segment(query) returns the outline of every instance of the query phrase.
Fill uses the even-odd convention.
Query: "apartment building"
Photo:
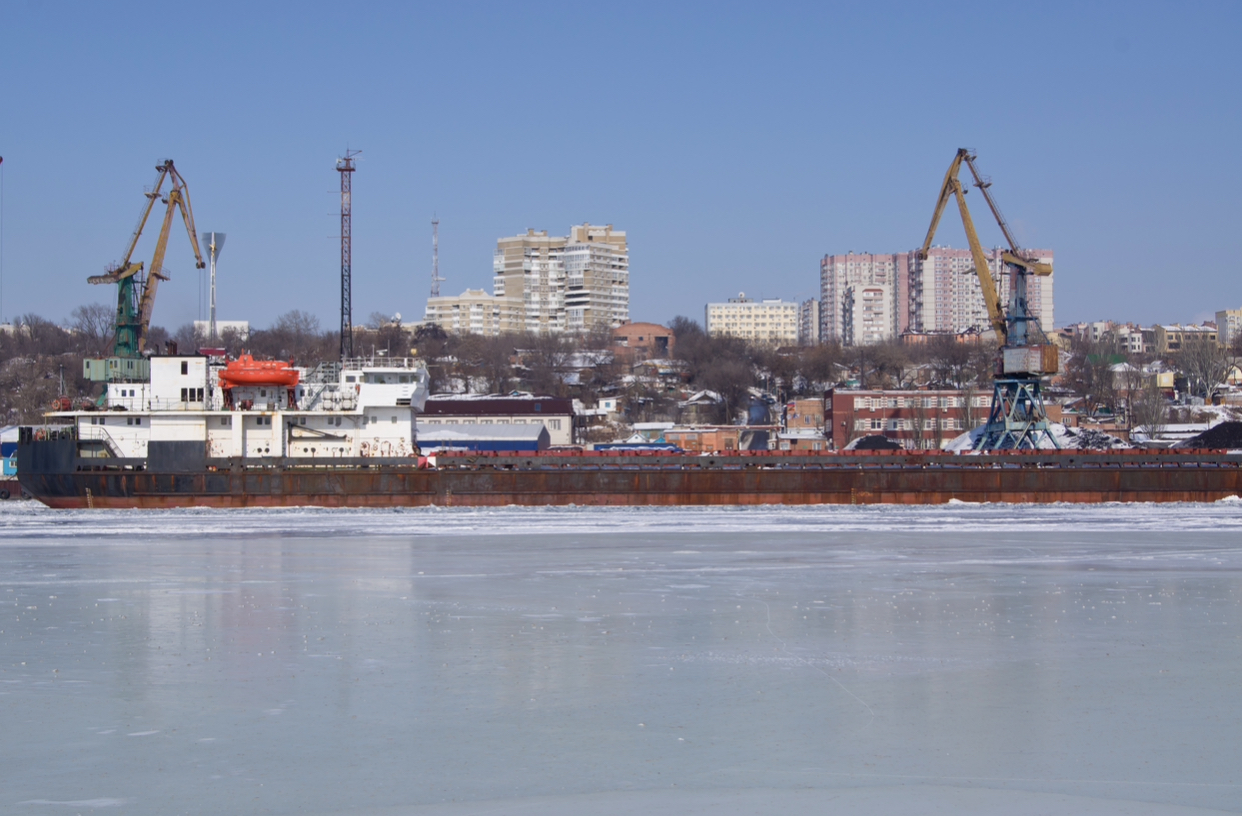
[[[939,246],[930,248],[926,258],[919,258],[917,251],[888,254],[852,253],[825,256],[820,264],[821,337],[846,342],[863,342],[856,326],[847,326],[847,318],[857,320],[857,308],[847,314],[851,298],[855,307],[860,300],[861,287],[888,287],[888,314],[884,317],[888,327],[883,333],[873,330],[866,342],[876,342],[905,333],[960,333],[972,330],[987,330],[991,326],[970,250]],[[1054,274],[1046,277],[1028,276],[1027,304],[1046,333],[1054,331]],[[988,262],[1002,307],[1007,305],[1010,293],[1010,277],[1002,261],[1002,250],[998,248],[987,251]],[[1025,250],[1029,258],[1053,264],[1052,250]]]
[[[802,302],[799,307],[799,331],[798,344],[804,346],[818,345],[821,340],[820,327],[820,303],[818,299],[811,298]]]
[[[525,322],[522,302],[518,299],[492,296],[481,289],[468,289],[459,296],[432,297],[428,299],[424,319],[424,323],[433,323],[452,333],[492,336],[523,331]]]
[[[1154,330],[1154,352],[1159,355],[1174,354],[1180,351],[1188,344],[1199,342],[1218,343],[1218,332],[1216,327],[1205,325],[1155,325]]]
[[[549,236],[546,230],[528,230],[526,234],[498,239],[493,261],[494,295],[499,298],[514,298],[523,304],[524,330],[533,333],[588,332],[598,328],[611,328],[629,321],[628,245],[626,233],[608,225],[600,227],[585,223],[571,227],[569,236]]]
[[[846,345],[871,345],[892,338],[892,288],[885,284],[864,285],[856,284],[846,288],[842,306],[842,343]]]
[[[753,300],[740,293],[738,297],[722,303],[708,303],[705,308],[705,327],[709,336],[728,336],[737,337],[753,342],[774,345],[793,345],[799,343],[800,304],[776,299]]]
[[[890,312],[886,317],[889,328],[881,340],[894,336],[904,329],[898,322],[898,315],[904,312],[905,296],[898,284],[898,280],[907,276],[908,253],[879,254],[850,252],[843,255],[825,255],[820,264],[820,340],[844,342],[851,331],[846,328],[846,300],[852,294],[857,301],[857,292],[853,292],[855,287],[888,286]],[[850,316],[852,320],[856,312],[851,312]]]
[[[939,449],[964,432],[986,423],[993,395],[989,392],[945,390],[898,391],[830,389],[825,396],[825,433],[830,449],[842,449],[855,439],[869,435],[882,435],[910,449]]]
[[[932,247],[925,259],[920,259],[916,251],[907,252],[905,289],[908,293],[906,324],[911,331],[960,333],[972,329],[989,330],[990,322],[971,252],[967,249]],[[1027,276],[1027,303],[1032,313],[1039,318],[1040,326],[1046,334],[1052,334],[1054,323],[1054,275],[1044,276]],[[1007,307],[1011,291],[1011,277],[1002,259],[1002,248],[994,248],[986,252],[991,275],[996,283],[997,295],[1002,308]],[[1030,259],[1052,265],[1054,258],[1053,251],[1040,249],[1024,252]]]
[[[1216,311],[1215,320],[1218,332],[1218,341],[1221,346],[1228,348],[1236,344],[1238,340],[1242,335],[1242,309]]]

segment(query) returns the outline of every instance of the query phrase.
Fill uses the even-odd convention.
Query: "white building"
[[[827,255],[821,260],[820,281],[820,306],[821,340],[845,342],[846,328],[846,297],[852,286],[889,286],[891,313],[887,316],[890,327],[889,337],[896,334],[905,327],[898,325],[899,310],[895,308],[894,293],[898,292],[898,280],[904,277],[908,254],[879,254],[850,252],[843,255]]]
[[[751,300],[741,292],[738,297],[723,303],[708,303],[705,308],[705,324],[707,333],[712,336],[733,336],[754,342],[776,345],[793,345],[799,343],[800,305],[795,302],[786,302],[779,299]]]
[[[841,340],[845,345],[871,345],[893,338],[892,315],[892,288],[885,284],[856,284],[847,287],[842,304],[842,316],[843,332]]]
[[[428,324],[434,323],[447,331],[458,334],[474,334],[488,336],[521,332],[525,326],[523,304],[519,299],[492,296],[481,289],[468,289],[459,296],[434,297],[428,299],[424,320]]]
[[[1218,341],[1221,346],[1228,348],[1232,346],[1242,334],[1242,309],[1217,311],[1215,317],[1218,333]]]

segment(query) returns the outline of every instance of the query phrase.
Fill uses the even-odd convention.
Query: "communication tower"
[[[340,355],[342,361],[353,356],[352,330],[351,275],[351,186],[352,174],[355,170],[354,157],[362,151],[351,151],[347,149],[345,155],[337,160],[336,168],[340,174],[341,184],[341,302]]]
[[[226,235],[220,232],[204,232],[202,236],[202,244],[207,251],[210,270],[209,326],[209,342],[214,346],[217,339],[216,300],[216,264],[218,256],[222,249]]]
[[[438,226],[439,222],[438,217],[433,215],[432,225],[433,231],[433,267],[432,271],[430,297],[436,298],[440,296],[440,284],[444,279],[439,276],[438,267]]]

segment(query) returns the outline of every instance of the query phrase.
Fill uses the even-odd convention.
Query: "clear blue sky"
[[[199,229],[229,234],[220,265],[219,316],[264,325],[293,307],[336,325],[339,289],[336,157],[349,146],[363,151],[354,182],[354,320],[360,324],[375,310],[421,319],[430,278],[430,218],[439,213],[445,294],[490,285],[494,240],[533,227],[564,235],[573,222],[611,223],[630,233],[632,319],[662,322],[743,290],[752,296],[802,298],[818,293],[818,259],[827,252],[908,250],[920,244],[944,170],[958,146],[973,147],[1022,243],[1056,250],[1056,322],[1096,319],[1181,322],[1242,305],[1241,255],[1234,240],[1240,223],[1242,5],[1236,2],[1008,4],[510,3],[119,3],[0,2],[0,153],[4,158],[3,316],[33,312],[61,321],[81,302],[113,302],[113,290],[85,283],[123,252],[159,158],[173,157],[189,184]],[[199,313],[198,276],[183,232],[173,234],[154,322],[174,329]],[[947,217],[941,242],[964,246],[959,225]],[[153,229],[138,252],[149,258]],[[1000,243],[990,223],[983,240]]]

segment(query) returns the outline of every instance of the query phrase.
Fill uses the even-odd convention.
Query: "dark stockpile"
[[[1237,449],[1242,448],[1242,421],[1227,421],[1218,424],[1208,430],[1178,444],[1177,447],[1205,449]]]
[[[848,445],[846,449],[859,450],[901,450],[902,446],[898,443],[882,435],[871,435],[862,437]]]

